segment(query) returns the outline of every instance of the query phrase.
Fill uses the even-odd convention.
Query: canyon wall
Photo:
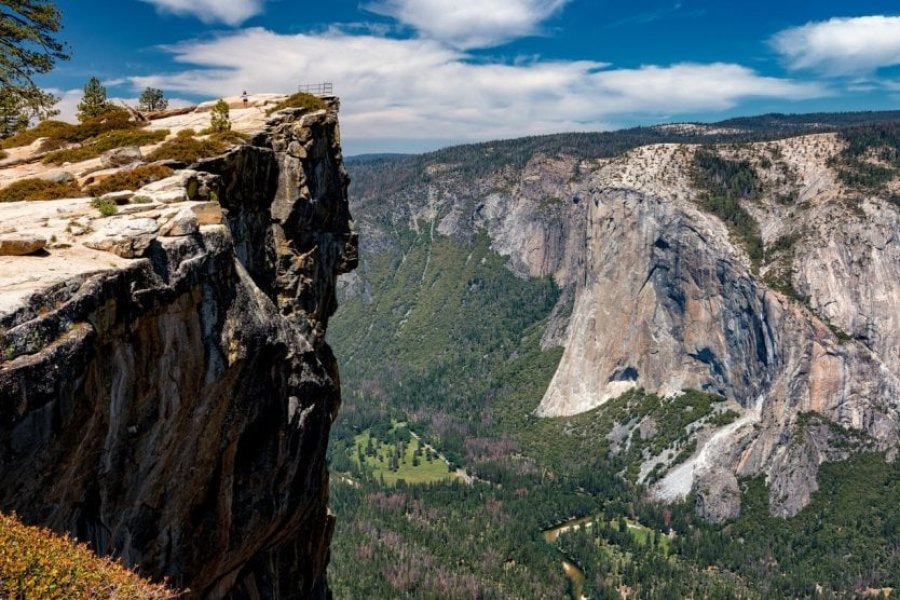
[[[329,318],[336,309],[335,278],[356,266],[356,237],[350,230],[346,175],[339,142],[336,102],[326,111],[287,110],[276,113],[250,141],[220,157],[203,161],[147,191],[152,202],[104,219],[92,218],[87,200],[40,203],[47,232],[67,221],[88,226],[93,242],[52,245],[43,256],[5,257],[0,267],[6,289],[0,309],[0,343],[5,350],[0,369],[0,509],[16,512],[22,521],[72,534],[99,553],[118,557],[144,575],[163,579],[199,598],[326,598],[325,576],[333,519],[328,512],[328,477],[325,458],[330,426],[341,404],[337,363],[324,338]],[[161,191],[175,189],[176,203]]]

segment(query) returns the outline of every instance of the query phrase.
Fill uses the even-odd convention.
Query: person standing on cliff
[[[249,99],[248,93],[245,89],[242,93],[241,98],[242,99],[244,108],[247,108]]]

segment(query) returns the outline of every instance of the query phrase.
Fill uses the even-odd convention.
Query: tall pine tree
[[[103,114],[113,109],[112,105],[109,103],[106,89],[95,76],[91,78],[84,88],[84,95],[77,108],[77,116],[79,120],[83,122],[89,119]]]
[[[3,96],[4,108],[13,107],[26,121],[32,118],[44,119],[59,113],[53,107],[58,101],[57,97],[40,89],[34,82],[34,77],[49,72],[57,60],[67,60],[69,56],[66,46],[54,38],[61,28],[61,13],[51,0],[0,0],[0,92]]]

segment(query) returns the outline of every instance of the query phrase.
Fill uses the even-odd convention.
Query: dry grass
[[[174,160],[186,163],[193,163],[205,158],[213,157],[223,153],[229,147],[226,143],[214,138],[204,140],[188,137],[177,137],[167,142],[152,152],[147,158],[152,161],[167,160]]]
[[[313,95],[301,92],[290,96],[267,111],[267,114],[271,114],[280,110],[291,108],[305,108],[311,111],[326,110],[328,105],[321,99]]]
[[[82,196],[82,191],[76,183],[61,184],[36,178],[31,178],[18,181],[0,190],[0,202],[49,200],[78,197]]]
[[[153,584],[108,558],[99,558],[85,546],[65,536],[59,536],[45,529],[25,526],[12,516],[0,514],[0,594],[3,598],[44,599],[85,598],[115,598],[121,600],[171,599],[179,596],[163,585]]]
[[[64,149],[51,152],[42,160],[46,164],[62,164],[66,162],[78,162],[94,158],[109,150],[129,146],[142,146],[161,142],[168,136],[169,130],[120,129],[108,131],[94,138],[85,141],[80,148]]]
[[[91,195],[98,196],[109,193],[126,190],[136,190],[143,186],[170,176],[174,171],[170,168],[159,165],[138,166],[133,169],[120,171],[87,188],[87,190]]]

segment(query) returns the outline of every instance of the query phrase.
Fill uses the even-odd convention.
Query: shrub
[[[227,144],[234,145],[240,145],[246,142],[251,137],[247,134],[232,131],[228,131],[224,132],[211,134],[211,139]]]
[[[210,130],[216,133],[228,131],[231,129],[231,125],[229,117],[229,109],[228,105],[224,100],[220,99],[216,103],[213,108],[211,113]]]
[[[8,157],[8,153],[3,150],[0,150],[0,160],[2,160]]]
[[[136,190],[150,183],[166,178],[174,172],[171,168],[159,165],[146,165],[118,172],[89,187],[87,190],[91,195],[98,196],[109,193],[126,190]]]
[[[0,147],[5,148],[12,148],[25,146],[30,144],[41,137],[45,138],[64,139],[72,134],[73,130],[77,129],[77,126],[64,122],[52,120],[47,120],[39,122],[35,127],[21,132],[0,142]]]
[[[121,565],[107,558],[99,558],[85,546],[65,536],[59,536],[46,529],[25,526],[14,517],[0,514],[0,598],[73,598],[114,597],[123,600],[175,598],[176,594],[164,586],[149,583]]]
[[[60,165],[66,163],[76,163],[88,160],[99,155],[95,150],[89,147],[78,147],[76,148],[66,148],[50,152],[43,158],[42,163],[47,164]]]
[[[177,132],[176,136],[180,138],[188,138],[196,136],[196,131],[191,128],[187,128]]]
[[[48,181],[36,178],[30,178],[18,181],[0,190],[0,202],[50,200],[77,197],[82,195],[80,187],[74,183],[65,184]]]
[[[115,202],[108,198],[102,197],[96,197],[91,202],[91,206],[97,209],[102,216],[106,217],[114,215],[118,213],[118,208]]]
[[[150,161],[169,160],[174,160],[187,163],[192,163],[202,159],[216,156],[224,152],[227,148],[226,144],[215,139],[200,140],[193,138],[178,137],[168,141],[151,153],[148,157]]]
[[[80,148],[64,149],[51,152],[42,160],[47,164],[62,164],[66,162],[78,162],[96,157],[108,150],[128,146],[141,146],[161,142],[168,136],[169,130],[124,129],[108,131],[95,138],[86,141]]]
[[[290,96],[284,100],[280,102],[274,107],[268,110],[266,114],[271,114],[277,111],[289,108],[304,108],[310,111],[326,110],[328,105],[322,99],[310,94],[301,92]]]

